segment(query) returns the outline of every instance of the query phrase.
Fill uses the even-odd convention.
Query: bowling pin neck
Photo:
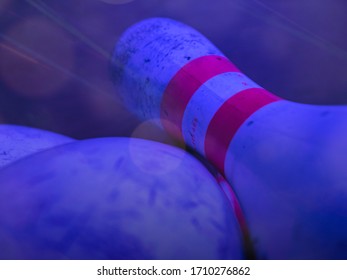
[[[168,83],[163,93],[162,98],[160,112],[164,127],[173,135],[178,139],[187,141],[192,147],[201,150],[197,145],[195,135],[199,125],[208,124],[210,120],[215,117],[223,124],[228,123],[229,120],[236,125],[242,123],[251,114],[256,110],[270,102],[280,99],[261,88],[239,71],[235,65],[223,56],[217,55],[205,55],[187,63],[180,69]],[[208,116],[208,119],[201,121],[202,115]],[[183,135],[190,134],[191,139],[186,139]],[[218,113],[220,116],[214,116]]]

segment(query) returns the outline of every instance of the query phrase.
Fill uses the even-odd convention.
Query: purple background
[[[108,136],[132,136],[167,141],[166,135],[150,124],[140,124],[119,102],[108,73],[109,56],[117,39],[128,26],[142,19],[150,17],[170,17],[193,26],[205,35],[233,61],[240,69],[256,82],[270,91],[284,98],[299,102],[319,104],[347,104],[347,41],[345,36],[347,21],[347,2],[343,0],[293,0],[289,1],[267,0],[134,0],[129,3],[117,4],[115,0],[0,0],[0,122],[21,124],[46,129],[77,138]]]

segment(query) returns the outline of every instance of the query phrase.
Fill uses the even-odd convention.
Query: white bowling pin
[[[143,21],[129,28],[120,39],[115,48],[112,58],[112,74],[119,93],[129,109],[144,119],[161,119],[163,127],[175,137],[181,140],[210,160],[226,177],[233,186],[242,205],[256,251],[259,258],[281,259],[347,259],[347,106],[320,106],[300,104],[281,99],[262,88],[242,73],[212,44],[199,33],[186,25],[167,19],[156,18]]]

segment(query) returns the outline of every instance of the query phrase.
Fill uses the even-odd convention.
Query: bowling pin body
[[[25,158],[12,164],[0,172],[0,259],[238,259],[243,258],[242,240],[233,210],[215,179],[202,164],[185,151],[166,145],[146,140],[119,138],[103,138],[77,141],[44,151]]]
[[[299,104],[282,99],[266,91],[242,73],[214,46],[198,32],[187,26],[172,20],[156,18],[143,21],[128,29],[120,39],[115,48],[112,59],[112,74],[119,93],[130,110],[143,119],[161,119],[160,125],[210,160],[226,177],[233,186],[242,206],[258,258],[281,259],[347,259],[347,106],[319,106]]]
[[[35,128],[9,124],[0,124],[0,169],[6,166],[15,161],[32,154],[39,152],[43,150],[74,141],[72,138],[55,133]]]

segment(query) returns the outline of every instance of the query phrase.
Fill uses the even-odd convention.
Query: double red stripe
[[[182,130],[182,122],[185,110],[191,98],[198,89],[207,81],[215,76],[229,72],[240,72],[227,58],[215,55],[210,55],[198,58],[188,63],[179,70],[169,83],[163,95],[161,107],[161,117],[164,128],[179,140],[183,141]],[[210,123],[205,138],[205,155],[224,175],[224,163],[228,147],[234,135],[247,118],[262,107],[270,103],[280,99],[263,89],[253,88],[238,93],[228,99],[215,114]],[[208,106],[208,99],[205,104]]]
[[[161,107],[161,119],[164,120],[163,125],[167,131],[168,131],[178,139],[183,141],[182,130],[182,123],[184,112],[188,103],[193,95],[199,88],[202,85],[211,78],[217,75],[228,72],[239,72],[235,65],[230,62],[227,58],[215,55],[211,55],[198,58],[188,63],[179,70],[169,83],[163,95]]]

